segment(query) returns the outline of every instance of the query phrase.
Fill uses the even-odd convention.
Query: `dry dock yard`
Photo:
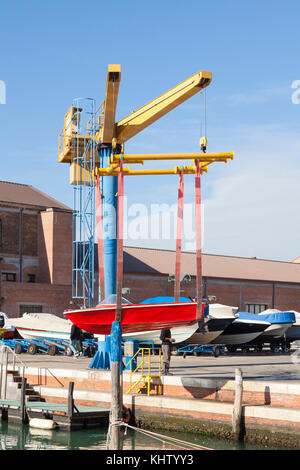
[[[167,430],[177,430],[208,435],[230,440],[237,439],[237,434],[233,432],[233,413],[237,390],[236,370],[240,370],[243,378],[241,387],[242,401],[239,438],[252,443],[264,443],[266,447],[296,449],[300,449],[300,350],[293,348],[289,354],[283,353],[273,354],[269,352],[243,354],[241,353],[229,354],[225,352],[218,357],[209,354],[197,356],[172,356],[171,363],[172,376],[163,376],[158,379],[158,356],[152,356],[152,376],[149,392],[144,388],[137,394],[134,389],[129,393],[130,371],[123,371],[123,403],[132,413],[132,423],[136,426],[162,433]],[[25,408],[30,418],[42,417],[51,418],[62,428],[77,429],[88,426],[95,426],[106,423],[111,402],[111,370],[90,369],[91,358],[85,357],[50,356],[43,354],[32,355],[24,353],[19,355],[13,368],[12,357],[9,361],[6,398],[16,402],[20,396],[20,377],[24,375],[31,398],[26,397]],[[20,421],[20,410],[10,411],[2,399],[1,406],[3,419]],[[72,392],[70,401],[70,387]]]

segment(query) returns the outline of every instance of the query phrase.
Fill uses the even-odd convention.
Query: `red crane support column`
[[[196,228],[196,286],[197,308],[197,314],[196,316],[198,321],[203,319],[202,296],[202,258],[201,235],[201,179],[200,162],[196,160],[195,185],[195,194]]]
[[[183,210],[183,200],[184,188],[183,175],[183,171],[181,171],[180,175],[178,193],[178,204],[177,223],[177,227],[176,250],[176,258],[175,275],[174,298],[175,302],[179,302],[180,298],[180,282],[181,260],[182,234]]]
[[[97,175],[95,191],[96,199],[96,204],[97,226],[98,250],[98,263],[99,275],[100,297],[103,301],[105,297],[105,284],[104,263],[103,240],[103,227],[102,204],[102,198],[100,188],[100,182],[99,175]]]

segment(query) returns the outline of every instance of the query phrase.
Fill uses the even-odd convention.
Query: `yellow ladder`
[[[151,369],[151,354],[152,348],[139,348],[135,355],[134,355],[126,365],[130,365],[130,384],[129,388],[126,392],[127,395],[129,393],[139,385],[139,388],[134,393],[138,393],[145,387],[147,387],[147,395],[150,396],[150,389],[151,381],[155,378],[159,379],[158,382],[158,394],[161,395],[161,380],[160,382],[161,374],[161,349],[159,349],[159,375],[153,375]],[[134,370],[133,361],[138,358],[140,356],[141,360]],[[140,377],[134,382],[133,377],[137,372],[141,373]]]

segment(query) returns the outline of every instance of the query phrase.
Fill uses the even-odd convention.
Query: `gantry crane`
[[[203,151],[198,153],[174,154],[124,154],[124,144],[147,127],[210,84],[212,79],[211,71],[198,72],[119,121],[115,121],[121,73],[120,64],[108,65],[105,98],[97,110],[92,105],[83,124],[84,110],[79,101],[72,105],[65,116],[64,126],[59,138],[59,149],[58,162],[70,164],[70,182],[82,197],[74,209],[75,219],[79,220],[73,242],[73,257],[74,261],[73,274],[73,296],[87,300],[90,306],[93,301],[94,275],[94,257],[93,222],[95,207],[93,207],[95,180],[97,176],[101,177],[102,188],[104,240],[104,266],[106,295],[116,292],[116,260],[117,252],[116,225],[113,217],[117,209],[118,180],[117,176],[120,170],[120,160],[123,160],[123,175],[142,175],[193,174],[196,170],[196,163],[199,164],[201,174],[207,171],[209,165],[214,162],[226,162],[233,157],[233,153],[206,153],[206,137],[202,138],[201,145]],[[162,160],[173,161],[191,161],[189,165],[177,165],[171,168],[143,169],[130,168],[132,164],[144,164],[151,160],[158,162]],[[79,240],[78,237],[83,236],[84,230],[81,225],[89,218],[88,227],[90,232],[87,240]],[[82,199],[84,188],[88,191],[88,196]],[[85,210],[90,205],[91,209]]]
[[[119,85],[121,76],[120,65],[108,65],[105,99],[98,109],[94,109],[94,100],[87,100],[89,106],[84,120],[84,110],[78,99],[66,114],[64,126],[60,136],[59,153],[59,162],[70,163],[70,181],[79,197],[74,197],[73,282],[73,297],[82,299],[92,305],[94,284],[94,258],[95,180],[96,182],[97,208],[101,212],[97,216],[101,222],[104,240],[99,259],[104,279],[99,284],[105,286],[105,295],[117,293],[115,320],[112,324],[110,339],[112,396],[111,400],[110,431],[110,449],[120,449],[120,429],[122,401],[120,382],[120,366],[122,330],[121,326],[122,304],[123,246],[122,242],[124,175],[152,175],[179,174],[177,239],[175,285],[175,300],[179,293],[179,278],[180,270],[177,256],[180,252],[182,216],[183,184],[183,173],[195,173],[196,214],[196,252],[197,280],[196,284],[197,310],[196,318],[201,320],[202,304],[201,246],[201,195],[200,176],[212,162],[226,162],[233,157],[233,153],[219,154],[206,153],[206,136],[200,140],[202,153],[179,154],[125,155],[124,150],[124,143],[193,95],[207,87],[211,82],[211,72],[200,71],[120,121],[115,122]],[[130,164],[143,164],[150,160],[158,161],[163,160],[192,160],[192,165],[188,166],[183,165],[168,169],[131,169]],[[113,220],[113,214],[117,214],[117,220]],[[101,193],[99,182],[102,178]],[[97,241],[102,243],[101,236]],[[86,196],[83,189],[87,189]]]

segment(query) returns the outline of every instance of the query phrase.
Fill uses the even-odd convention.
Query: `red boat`
[[[130,333],[142,331],[157,330],[189,325],[196,321],[197,302],[192,302],[137,304],[131,304],[125,299],[123,299],[121,325],[122,333]],[[99,334],[110,335],[112,323],[115,319],[115,315],[116,307],[115,303],[108,303],[104,301],[95,307],[73,310],[68,310],[63,313],[74,324],[83,330],[95,334]]]

